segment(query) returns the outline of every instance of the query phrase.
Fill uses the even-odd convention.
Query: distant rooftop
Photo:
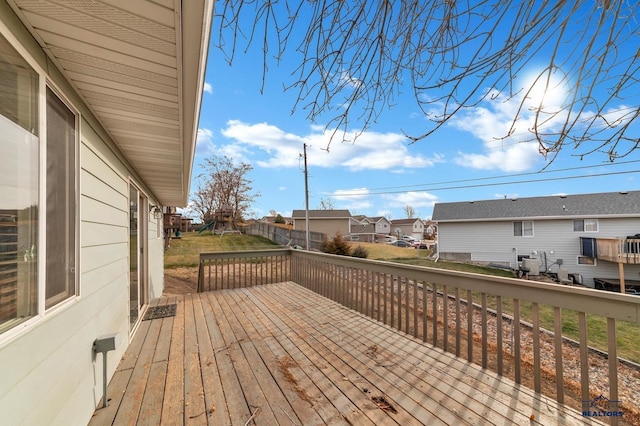
[[[524,218],[590,217],[615,216],[640,216],[640,191],[602,193],[550,196],[523,198],[513,198],[446,203],[435,203],[432,219],[439,222],[469,220],[478,220]]]
[[[349,210],[309,210],[309,217],[317,219],[320,218],[350,218],[351,214]],[[293,210],[292,217],[295,218],[305,218],[305,210]]]

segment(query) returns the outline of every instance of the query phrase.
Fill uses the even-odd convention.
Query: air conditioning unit
[[[540,263],[539,259],[535,258],[526,258],[522,259],[522,268],[527,269],[529,270],[528,274],[531,275],[536,276],[540,274]]]

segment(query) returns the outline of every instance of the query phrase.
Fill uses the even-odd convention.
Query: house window
[[[585,265],[596,266],[596,259],[592,257],[582,256],[578,256],[577,260],[577,264],[581,265]]]
[[[56,225],[46,227],[46,309],[76,294],[75,252],[76,240],[75,214],[76,208],[75,149],[76,143],[76,116],[51,89],[46,88],[47,115],[46,136],[47,134],[46,201],[47,205],[46,212],[47,223]]]
[[[33,317],[44,314],[45,310],[77,294],[75,261],[76,257],[76,141],[77,117],[44,82],[42,77],[0,34],[0,334]],[[40,250],[39,229],[44,232],[47,250]],[[44,117],[39,117],[39,98],[45,101]],[[38,274],[39,264],[43,266],[44,274]]]
[[[598,232],[598,219],[585,219],[583,220],[573,220],[573,228],[574,232]]]
[[[38,280],[37,269],[39,214],[39,161],[38,104],[39,76],[0,34],[0,332],[3,332],[36,315],[38,307]]]
[[[519,222],[513,222],[514,236],[519,237],[528,237],[533,236],[533,221],[517,221]]]

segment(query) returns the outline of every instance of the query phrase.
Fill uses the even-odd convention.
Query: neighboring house
[[[93,353],[93,344],[97,337],[117,333],[118,346],[107,355],[107,374],[110,379],[135,332],[150,301],[163,293],[163,207],[187,205],[203,87],[213,5],[210,0],[132,1],[54,1],[0,0],[0,411],[3,425],[79,425],[88,423],[103,394],[103,355]]]
[[[368,242],[376,242],[375,225],[371,223],[362,224],[358,223],[358,224],[351,223],[350,228],[350,233],[348,237],[351,241]]]
[[[637,279],[640,269],[633,256],[620,262],[607,261],[602,257],[584,250],[584,241],[610,239],[624,241],[627,237],[640,233],[640,191],[569,195],[447,203],[438,203],[434,206],[433,219],[438,223],[438,256],[443,259],[503,264],[517,270],[523,258],[532,258],[537,260],[526,262],[543,271],[557,272],[561,268],[588,286],[594,286],[594,278],[619,278],[621,271],[629,277]]]
[[[418,240],[422,240],[424,237],[424,224],[422,220],[418,218],[412,218],[408,219],[399,219],[391,221],[391,234],[397,237],[397,234],[404,235],[408,235]]]
[[[329,239],[339,233],[346,237],[351,231],[351,215],[349,210],[309,210],[309,228],[310,232],[325,233]],[[293,229],[302,231],[306,230],[306,214],[305,210],[293,210],[292,216],[293,222]]]
[[[390,233],[390,221],[383,217],[367,217],[363,215],[359,215],[357,216],[352,216],[350,223],[350,234],[349,236],[352,241],[371,242],[377,242],[384,241],[384,237]]]
[[[424,234],[426,238],[432,239],[436,239],[437,237],[437,225],[435,221],[431,220],[425,220],[424,223]]]
[[[391,225],[391,221],[384,217],[368,217],[369,222],[374,224],[375,226],[374,232],[379,235],[379,234],[387,235],[391,234],[392,230]]]

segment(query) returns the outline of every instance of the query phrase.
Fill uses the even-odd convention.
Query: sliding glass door
[[[146,254],[147,234],[147,212],[148,200],[135,185],[130,184],[130,269],[129,294],[130,330],[132,331],[139,320],[142,308],[146,302],[148,281],[146,268],[147,262]]]

